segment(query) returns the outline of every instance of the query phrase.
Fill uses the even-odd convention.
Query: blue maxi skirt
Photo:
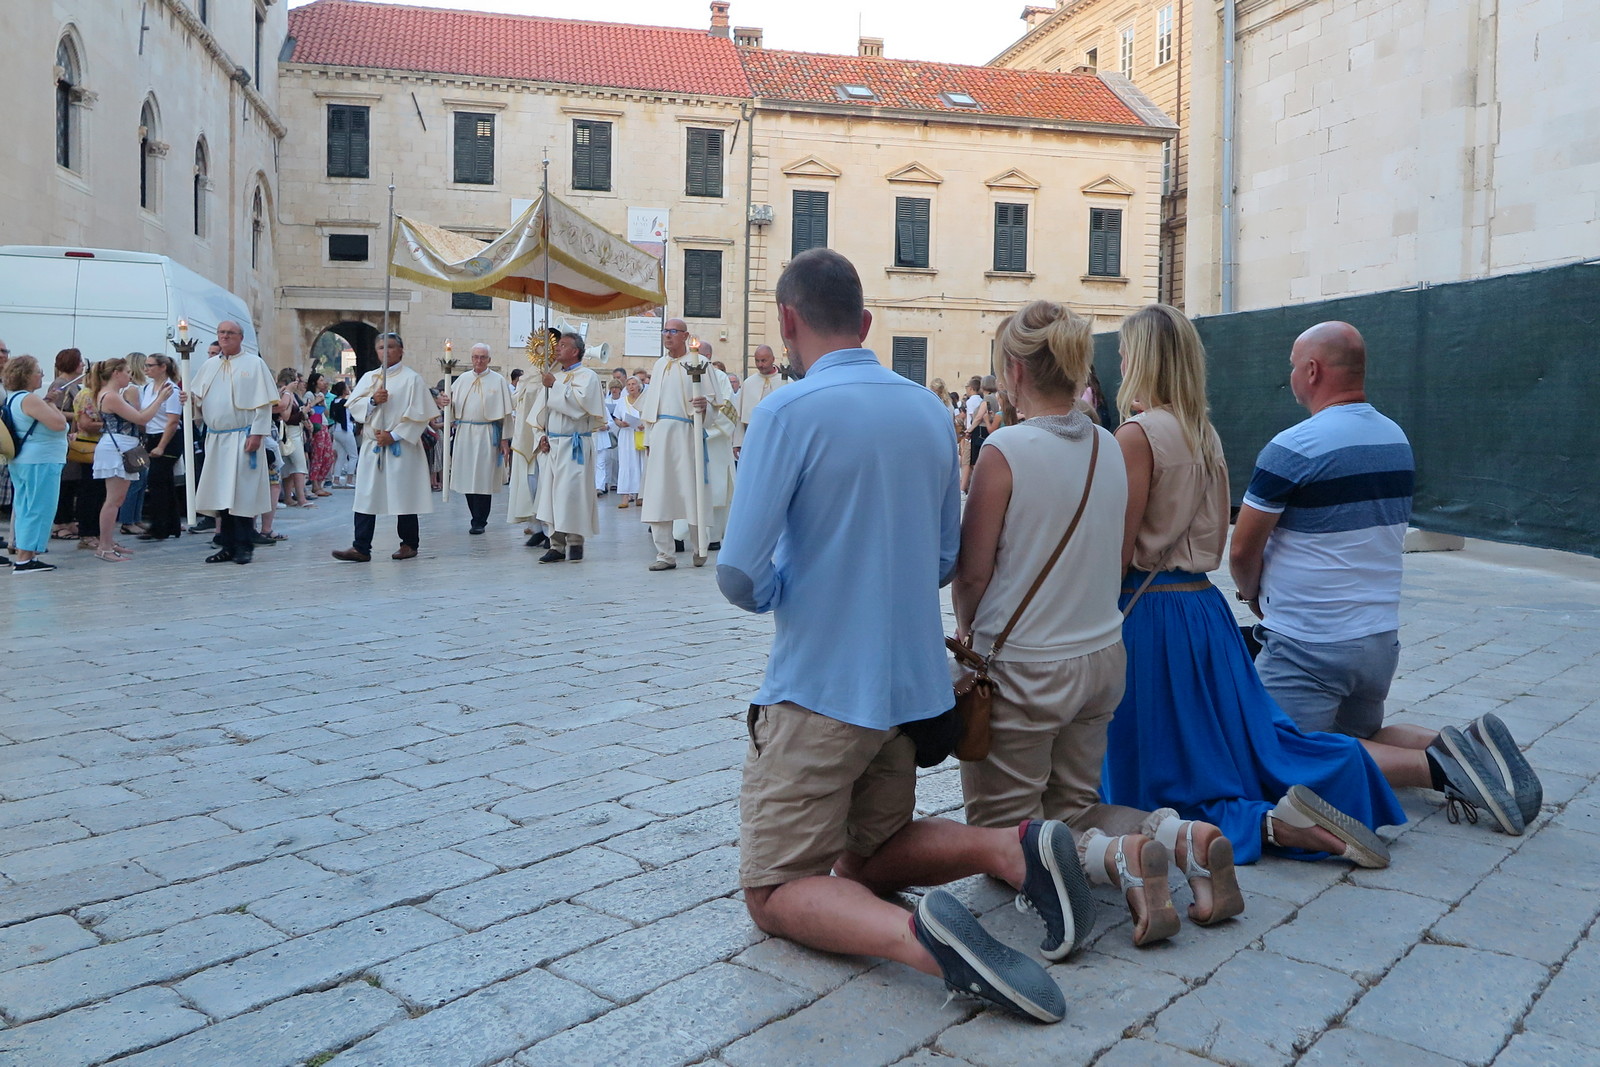
[[[1174,807],[1183,818],[1215,823],[1234,845],[1236,863],[1252,863],[1261,855],[1261,819],[1294,784],[1305,785],[1344,813],[1371,827],[1404,824],[1406,815],[1384,777],[1357,739],[1337,733],[1302,733],[1268,694],[1255,671],[1233,615],[1220,592],[1201,574],[1172,570],[1158,575],[1124,622],[1123,637],[1127,652],[1127,683],[1124,697],[1110,725],[1101,789],[1105,802],[1143,809]],[[1144,572],[1130,571],[1124,580],[1123,605],[1143,580]],[[1321,859],[1327,854],[1285,849],[1283,853],[1297,859]],[[1162,587],[1204,582],[1204,589],[1168,591]]]

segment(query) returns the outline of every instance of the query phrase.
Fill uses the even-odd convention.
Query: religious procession
[[[0,185],[0,525],[7,669],[0,708],[0,1063],[31,1067],[632,1064],[1594,1064],[1600,979],[1600,562],[1592,385],[1600,144],[1591,72],[1600,53],[1600,4],[1334,1],[1026,5],[928,18],[928,5],[666,0],[572,12],[549,0],[444,7],[382,0],[21,0],[0,35],[14,180]]]

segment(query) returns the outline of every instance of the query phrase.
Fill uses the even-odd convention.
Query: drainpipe
[[[752,276],[751,257],[754,225],[751,221],[749,214],[753,196],[753,125],[755,110],[753,103],[743,103],[741,107],[741,117],[746,125],[747,160],[746,169],[746,224],[744,250],[744,275],[742,360],[741,383],[749,374],[750,360],[751,302],[750,297]]]
[[[1236,0],[1223,0],[1222,134],[1221,183],[1221,252],[1220,313],[1234,312],[1234,285],[1236,269],[1235,166],[1235,132],[1236,110],[1235,71],[1236,47]]]

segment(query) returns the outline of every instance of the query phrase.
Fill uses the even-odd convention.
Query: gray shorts
[[[1255,632],[1263,647],[1254,664],[1267,691],[1303,732],[1336,732],[1367,739],[1383,726],[1384,706],[1397,666],[1400,647],[1396,630],[1345,641],[1322,643],[1299,641],[1257,625]]]

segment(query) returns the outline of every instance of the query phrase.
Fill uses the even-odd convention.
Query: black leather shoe
[[[209,532],[216,530],[216,518],[207,516],[199,519],[190,529],[193,533]]]
[[[524,546],[534,548],[549,548],[549,543],[548,536],[543,533],[536,533],[527,539]]]
[[[572,562],[577,562],[583,560],[583,546],[572,545],[567,548],[567,559]]]
[[[722,547],[720,541],[713,541],[708,543],[708,551],[719,551]]]
[[[559,549],[551,548],[539,557],[538,563],[544,564],[562,561],[566,558],[565,553]]]
[[[228,549],[222,549],[216,553],[205,558],[205,563],[222,563],[231,561],[235,559],[235,553]]]
[[[250,564],[253,560],[253,549],[235,553],[233,557],[233,562],[240,565]]]
[[[684,552],[686,548],[684,540],[674,539],[674,551],[680,553]]]
[[[482,535],[485,531],[485,526],[474,525],[469,528],[469,535]]]

